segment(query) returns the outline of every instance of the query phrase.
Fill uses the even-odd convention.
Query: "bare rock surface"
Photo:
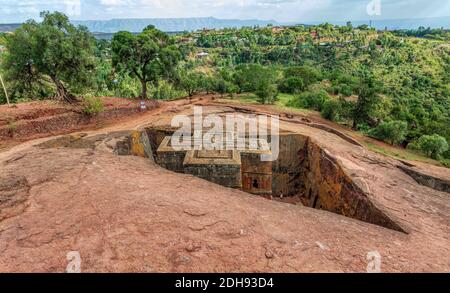
[[[165,125],[175,113],[189,113],[191,106],[183,102],[178,102],[120,124],[64,139],[60,137],[28,142],[0,154],[0,272],[64,272],[67,265],[67,253],[78,250],[81,257],[82,272],[365,272],[368,265],[367,253],[378,251],[381,256],[381,271],[386,272],[450,272],[450,198],[448,194],[421,185],[397,167],[397,161],[368,151],[345,140],[334,134],[305,125],[287,122],[281,123],[284,129],[308,136],[325,151],[333,156],[348,176],[367,193],[374,204],[408,232],[403,233],[324,211],[268,200],[236,190],[222,187],[188,175],[172,173],[144,158],[115,155],[111,141],[121,141],[119,132],[142,128],[146,125]],[[215,112],[230,111],[224,107],[211,106],[208,111]]]

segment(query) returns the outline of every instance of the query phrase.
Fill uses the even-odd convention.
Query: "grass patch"
[[[385,148],[381,146],[371,143],[372,142],[363,141],[362,143],[370,150],[391,157],[398,159],[401,159],[411,161],[416,161],[423,162],[435,165],[442,166],[440,162],[427,157],[419,153],[410,150],[404,149],[397,149],[393,150]]]
[[[312,110],[301,108],[296,108],[287,106],[288,104],[295,96],[291,94],[287,94],[281,93],[278,95],[278,99],[276,103],[275,104],[276,108],[280,109],[281,110],[286,110],[295,112],[299,112],[304,113],[313,112]]]
[[[276,109],[283,110],[301,113],[310,113],[315,111],[307,109],[295,108],[287,106],[288,102],[294,98],[294,95],[281,93],[278,95],[278,99],[273,105]],[[224,98],[229,102],[237,104],[248,105],[262,105],[258,101],[258,97],[252,93],[246,93],[235,96],[234,98]]]

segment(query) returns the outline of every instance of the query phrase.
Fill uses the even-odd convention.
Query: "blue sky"
[[[0,23],[20,22],[30,18],[37,18],[40,10],[58,10],[70,15],[72,19],[82,20],[95,19],[128,18],[194,17],[202,17],[211,16],[219,18],[258,19],[272,19],[283,22],[292,22],[357,20],[431,17],[442,16],[450,16],[450,0],[0,0]],[[367,6],[371,1],[379,1],[381,5],[381,15],[368,15]]]

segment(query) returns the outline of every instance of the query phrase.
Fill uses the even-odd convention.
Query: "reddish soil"
[[[450,272],[450,207],[449,194],[420,185],[396,166],[401,162],[358,146],[333,133],[300,123],[301,117],[283,120],[281,124],[282,129],[306,135],[333,157],[358,186],[367,191],[372,202],[404,228],[407,233],[398,232],[328,212],[297,205],[268,200],[236,190],[225,188],[185,174],[176,174],[161,168],[145,158],[128,156],[120,157],[112,153],[111,144],[113,132],[141,129],[146,126],[167,126],[175,114],[192,114],[192,104],[204,105],[206,113],[226,113],[237,110],[232,105],[218,105],[207,97],[190,101],[184,100],[162,104],[160,108],[121,120],[82,134],[73,134],[69,140],[77,143],[60,144],[52,137],[27,142],[0,153],[0,272],[65,272],[68,263],[66,254],[77,250],[81,256],[81,269],[85,272],[366,272],[368,265],[368,252],[378,251],[381,256],[381,271],[386,272]],[[447,177],[448,169],[435,167],[432,172],[437,176]],[[280,113],[273,109],[257,107],[257,111]]]
[[[21,142],[39,138],[74,132],[75,131],[100,128],[108,125],[112,123],[117,123],[138,115],[142,115],[140,108],[140,101],[136,100],[106,97],[101,97],[104,107],[104,111],[98,115],[90,117],[83,113],[83,108],[82,104],[69,105],[65,103],[52,101],[44,101],[18,104],[11,107],[4,105],[0,106],[0,149],[4,149]],[[148,108],[154,108],[154,103],[147,101]]]

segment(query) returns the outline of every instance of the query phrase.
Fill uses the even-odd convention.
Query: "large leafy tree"
[[[5,44],[8,50],[3,63],[10,80],[14,80],[16,84],[29,90],[47,84],[53,84],[57,98],[71,103],[77,100],[71,92],[77,93],[91,83],[95,67],[95,60],[93,46],[93,37],[85,27],[76,27],[70,23],[68,17],[61,13],[42,12],[40,16],[44,19],[41,23],[31,20],[24,24],[13,34],[7,36]]]
[[[260,64],[247,64],[238,66],[235,75],[235,83],[238,85],[241,92],[254,92],[261,88],[263,83],[274,84],[277,82],[278,74],[273,68],[261,66]]]
[[[208,90],[208,84],[207,86],[208,79],[206,75],[200,72],[192,72],[182,71],[180,75],[180,87],[186,91],[190,97],[194,96],[197,93],[202,90]]]
[[[357,89],[358,93],[358,100],[355,106],[353,116],[354,126],[352,127],[356,129],[358,124],[366,123],[370,125],[377,125],[376,117],[377,111],[382,101],[380,95],[382,91],[382,87],[380,83],[376,81],[372,73],[364,70],[361,74],[360,81]]]
[[[168,35],[152,26],[148,26],[140,34],[136,35],[129,32],[119,32],[115,34],[112,41],[113,65],[116,71],[126,74],[133,78],[138,78],[142,86],[141,98],[147,98],[147,87],[149,82],[156,84],[160,78],[173,79],[176,77],[176,67],[181,57],[181,53],[174,44],[174,40]]]

